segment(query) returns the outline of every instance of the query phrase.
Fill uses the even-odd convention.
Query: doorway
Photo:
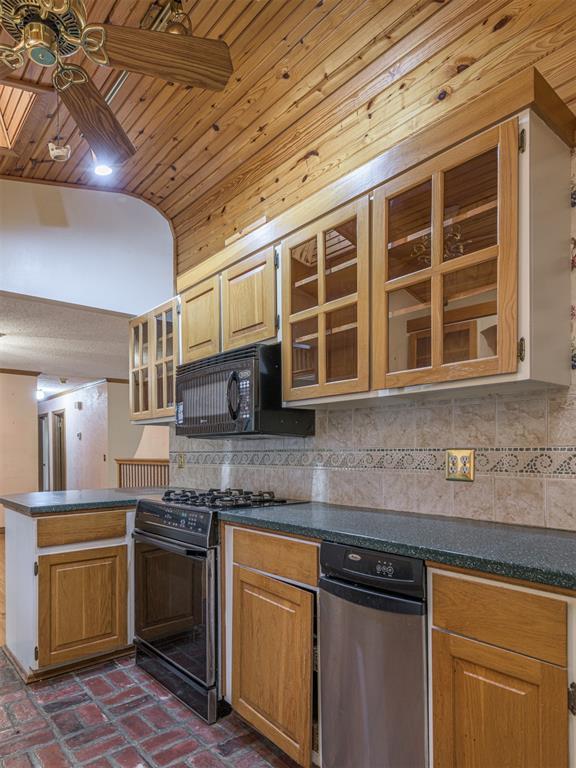
[[[66,455],[65,432],[65,410],[60,411],[54,411],[52,414],[52,490],[57,491],[66,489]]]
[[[38,487],[39,491],[46,491],[50,490],[50,452],[49,429],[49,419],[48,414],[42,414],[38,420]]]

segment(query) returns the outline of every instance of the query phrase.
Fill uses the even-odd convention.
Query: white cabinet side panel
[[[570,150],[558,136],[534,113],[530,111],[528,150],[530,165],[530,195],[531,281],[531,338],[527,340],[531,348],[532,379],[563,385],[570,385]]]
[[[36,520],[6,507],[5,512],[5,548],[6,570],[5,574],[6,594],[6,646],[17,660],[24,670],[36,668],[37,664],[34,658],[34,649],[37,643],[37,578],[34,574],[36,532]]]
[[[134,638],[135,628],[135,595],[134,572],[134,541],[132,536],[135,525],[135,510],[129,510],[126,516],[126,536],[128,577],[127,581],[128,589],[127,599],[128,611],[128,621],[127,625],[128,637],[128,643],[132,643]]]

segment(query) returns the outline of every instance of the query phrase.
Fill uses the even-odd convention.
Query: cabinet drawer
[[[433,606],[433,622],[435,626],[460,635],[562,666],[567,665],[567,606],[563,601],[498,586],[494,586],[435,573],[432,584]]]
[[[52,516],[39,518],[37,524],[37,547],[44,547],[110,539],[123,537],[126,533],[126,510],[106,510],[95,512]]]
[[[314,544],[237,528],[234,532],[234,562],[238,564],[313,586],[317,586],[319,574],[318,547]]]

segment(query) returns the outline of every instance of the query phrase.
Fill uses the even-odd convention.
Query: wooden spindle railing
[[[117,484],[119,488],[154,487],[167,487],[169,480],[169,463],[168,459],[117,459]]]

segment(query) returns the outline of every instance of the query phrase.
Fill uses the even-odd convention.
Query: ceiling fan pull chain
[[[192,32],[190,19],[188,15],[184,10],[181,0],[170,0],[170,16],[168,20],[164,31],[169,34],[182,35],[184,36],[191,35]]]

